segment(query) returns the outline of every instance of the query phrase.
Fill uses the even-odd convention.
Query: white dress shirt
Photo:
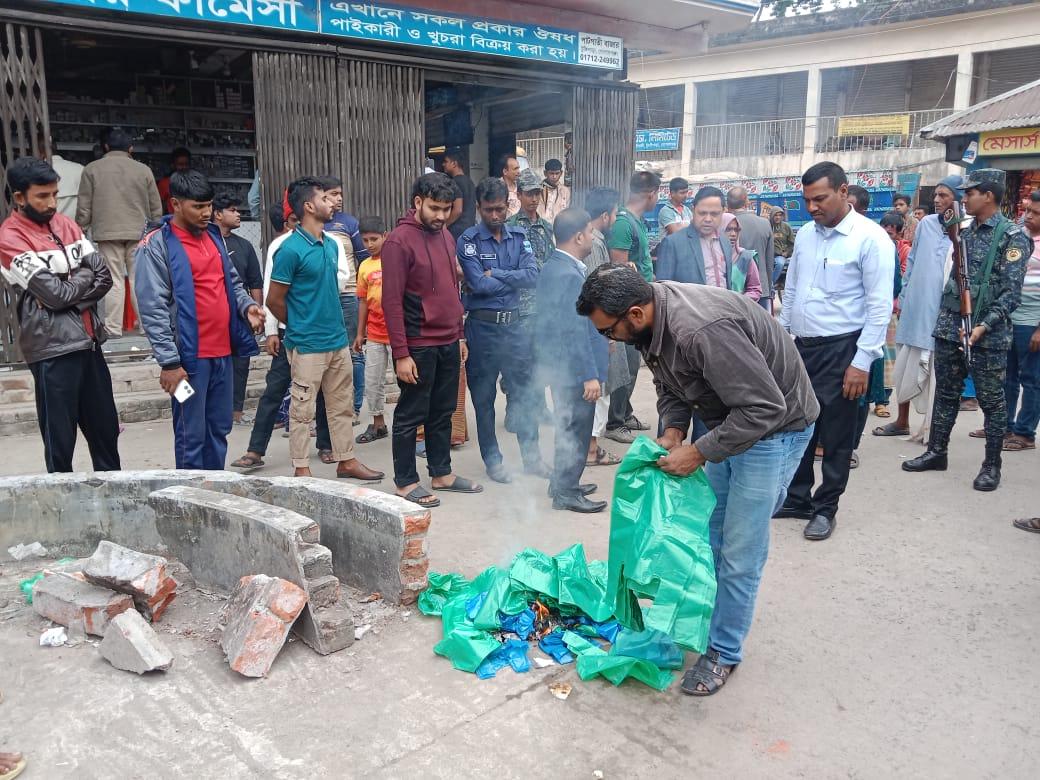
[[[793,255],[789,265],[780,322],[795,337],[816,337],[842,335],[861,330],[852,366],[867,372],[875,359],[882,357],[887,328],[892,314],[895,264],[895,246],[882,227],[850,208],[848,214],[833,228],[822,227],[814,222],[802,226],[796,237]]]
[[[583,277],[586,277],[588,272],[587,266],[570,253],[557,247],[557,251],[571,259],[581,273]]]

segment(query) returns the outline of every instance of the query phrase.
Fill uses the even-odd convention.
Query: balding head
[[[747,207],[747,192],[745,188],[741,186],[735,186],[728,191],[727,196],[727,207],[730,212],[742,210]]]

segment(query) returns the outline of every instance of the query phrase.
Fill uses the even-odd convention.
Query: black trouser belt
[[[511,324],[519,319],[519,314],[518,310],[504,310],[500,311],[479,309],[470,311],[468,316],[476,320],[505,325]]]
[[[815,346],[842,341],[854,338],[857,339],[860,335],[861,331],[854,332],[830,336],[810,337],[796,337],[795,342],[802,345],[809,346]]]

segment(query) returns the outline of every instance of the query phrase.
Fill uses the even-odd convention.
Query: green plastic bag
[[[653,663],[643,659],[612,655],[588,640],[571,631],[565,631],[562,640],[576,657],[576,667],[580,679],[586,680],[601,676],[616,686],[630,677],[658,690],[664,690],[675,680],[672,672],[659,668]]]
[[[423,614],[430,616],[437,616],[441,615],[444,604],[455,595],[464,591],[469,585],[469,581],[460,574],[442,574],[430,571],[428,575],[429,587],[418,596],[417,607]]]
[[[683,667],[683,652],[675,642],[665,633],[651,629],[639,632],[624,629],[619,632],[610,650],[610,655],[644,659],[661,668],[679,669]]]
[[[551,557],[529,547],[517,555],[510,568],[510,577],[549,607],[558,606],[563,614],[583,613],[596,622],[608,620],[613,614],[613,604],[606,598],[606,578],[602,563],[588,564],[583,546],[578,543]]]
[[[660,471],[656,460],[667,452],[651,439],[641,436],[633,443],[617,471],[612,508],[608,571],[608,599],[614,606],[614,616],[623,626],[632,630],[655,629],[671,636],[679,646],[699,652],[705,652],[716,591],[715,566],[709,539],[708,522],[717,501],[702,469],[686,477],[676,477]],[[640,606],[639,599],[652,599],[652,606]]]

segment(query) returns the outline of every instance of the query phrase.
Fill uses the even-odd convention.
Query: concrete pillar
[[[971,104],[971,96],[973,76],[974,57],[970,50],[964,49],[959,52],[957,58],[955,88],[953,108],[958,111],[968,108]]]
[[[696,83],[688,80],[685,85],[683,109],[683,124],[681,144],[681,158],[680,175],[684,176],[691,170],[694,152],[694,129],[696,125],[697,98]]]
[[[821,68],[817,66],[811,66],[808,71],[805,113],[805,123],[801,161],[802,172],[812,165],[815,160],[821,99]]]

